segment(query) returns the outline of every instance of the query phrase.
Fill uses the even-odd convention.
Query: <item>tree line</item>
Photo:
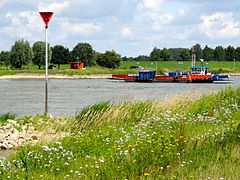
[[[192,59],[192,49],[193,51],[193,48],[196,55],[196,60],[203,59],[206,61],[232,61],[237,60],[235,61],[240,61],[240,47],[234,48],[234,47],[229,45],[229,46],[225,48],[222,46],[218,46],[215,48],[208,47],[207,45],[202,49],[200,45],[196,43],[193,47],[189,48],[168,48],[170,49],[165,48],[161,49],[156,47],[155,46],[149,55],[150,56],[142,55],[141,55],[137,57],[123,57],[123,60],[128,61],[147,61],[145,60],[154,61],[191,61]]]
[[[51,48],[49,43],[48,46],[48,60],[50,63],[58,65],[59,69],[61,64],[67,64],[73,61],[78,61],[83,62],[87,66],[91,66],[97,64],[102,67],[109,68],[115,68],[119,67],[122,59],[120,55],[116,52],[114,50],[108,51],[104,53],[99,53],[93,50],[92,46],[88,43],[78,43],[71,52],[68,48],[61,45],[57,45]],[[31,48],[29,41],[22,39],[15,41],[14,45],[12,46],[10,51],[1,51],[0,56],[0,66],[4,66],[9,67],[13,69],[21,69],[25,65],[33,64],[38,66],[39,70],[43,66],[45,66],[45,50],[46,44],[42,41],[36,41]]]
[[[229,45],[228,47],[218,46],[214,49],[206,45],[203,49],[199,44],[195,44],[192,48],[165,48],[161,49],[156,47],[153,48],[149,55],[140,55],[137,57],[121,57],[117,52],[113,50],[102,53],[96,52],[89,43],[78,43],[71,52],[68,48],[61,45],[57,45],[51,48],[49,43],[48,46],[48,61],[53,64],[58,65],[59,69],[61,64],[67,64],[73,61],[79,61],[83,62],[87,66],[98,65],[105,68],[116,68],[120,66],[121,61],[147,61],[145,60],[154,61],[190,61],[192,57],[192,52],[193,48],[197,60],[202,59],[206,61],[240,61],[240,47],[235,48]],[[4,66],[19,69],[21,69],[23,65],[27,65],[31,64],[37,65],[40,70],[45,64],[45,42],[41,41],[35,42],[31,48],[29,41],[22,39],[15,41],[15,42],[10,51],[1,51],[0,56],[0,66]]]

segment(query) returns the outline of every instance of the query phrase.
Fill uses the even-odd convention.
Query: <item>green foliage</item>
[[[153,61],[167,61],[172,60],[172,56],[170,52],[169,52],[167,48],[164,48],[161,50],[155,47],[150,54],[150,60]]]
[[[9,64],[10,66],[10,52],[6,51],[1,51],[0,56],[0,66],[6,66],[6,68]]]
[[[226,61],[233,61],[236,57],[236,55],[235,48],[229,45],[226,49],[225,51],[225,55]]]
[[[176,60],[181,61],[188,61],[192,58],[191,57],[189,50],[185,48],[183,48],[182,47],[181,52],[178,59]]]
[[[196,44],[193,46],[195,51],[196,56],[196,60],[198,60],[202,59],[202,49],[200,45],[198,44]]]
[[[89,43],[79,43],[73,48],[72,55],[72,61],[78,61],[78,59],[82,62],[87,66],[90,66],[95,64],[93,57],[94,57],[94,51],[92,47]]]
[[[4,113],[6,114],[0,114],[0,125],[6,123],[8,119],[13,120],[15,119],[16,115],[14,114],[8,113]]]
[[[240,47],[237,47],[235,51],[236,55],[236,61],[240,61]]]
[[[214,52],[212,48],[210,48],[206,45],[204,49],[203,50],[203,59],[206,61],[212,61],[214,57]]]
[[[75,134],[59,141],[43,145],[28,146],[18,151],[16,155],[7,160],[0,160],[1,167],[0,172],[0,179],[39,179],[146,179],[232,179],[236,179],[240,176],[239,165],[240,143],[239,139],[240,133],[240,114],[239,110],[240,104],[240,89],[228,88],[217,93],[206,96],[196,100],[189,100],[175,99],[171,101],[163,103],[151,102],[143,102],[125,103],[118,105],[111,105],[105,102],[86,108],[69,123],[75,130]]]
[[[21,69],[23,65],[25,65],[31,62],[33,57],[33,53],[31,48],[29,42],[26,40],[21,39],[21,40],[16,41],[14,45],[12,47],[10,53],[10,63],[12,68],[14,68]]]
[[[225,51],[223,47],[221,46],[217,46],[214,51],[214,60],[217,61],[224,61],[225,59]]]
[[[65,46],[59,45],[57,45],[53,47],[52,50],[52,56],[51,63],[56,64],[58,64],[58,69],[60,69],[60,64],[67,64],[70,60],[70,54],[69,49],[64,47]]]
[[[150,54],[150,60],[153,61],[161,61],[162,60],[161,55],[161,50],[158,48],[154,47],[154,48]]]
[[[120,66],[120,64],[122,60],[120,55],[118,54],[113,50],[111,51],[106,51],[106,52],[102,54],[98,54],[96,58],[96,61],[99,66],[106,68],[110,68],[114,69]]]
[[[46,45],[45,42],[41,41],[39,41],[34,43],[32,48],[33,52],[33,58],[32,62],[39,67],[37,68],[40,69],[41,69],[41,66],[44,65],[45,65],[45,55],[46,57],[45,49]],[[52,53],[51,48],[48,48],[48,63],[51,59],[51,57]],[[48,46],[49,47],[50,47],[49,43]]]

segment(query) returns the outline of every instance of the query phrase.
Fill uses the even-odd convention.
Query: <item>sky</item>
[[[15,41],[21,39],[25,39],[29,41],[32,46],[34,42],[41,41],[45,41],[45,32],[44,25],[39,15],[39,11],[50,11],[54,12],[53,17],[49,24],[48,33],[48,40],[51,46],[62,45],[72,50],[78,43],[86,42],[91,44],[94,50],[101,52],[108,50],[114,50],[123,56],[128,56],[149,55],[154,47],[163,48],[176,48],[181,47],[190,48],[197,43],[203,48],[207,45],[213,48],[220,45],[226,47],[229,45],[236,47],[240,46],[240,0],[136,0],[48,0],[44,1],[38,0],[0,0],[0,50],[10,50]]]

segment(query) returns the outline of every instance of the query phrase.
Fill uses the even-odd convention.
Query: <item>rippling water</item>
[[[128,83],[121,81],[117,81],[106,79],[93,79],[71,80],[49,80],[49,113],[54,116],[73,115],[84,107],[98,102],[107,101],[114,103],[131,100],[163,100],[181,94],[193,94],[197,96],[211,91],[215,91],[228,86],[240,87],[240,77],[233,77],[234,81],[230,84],[207,84],[199,83],[201,84],[193,83]],[[19,117],[38,114],[43,114],[44,110],[44,98],[45,82],[41,80],[0,80],[0,114],[9,112],[14,113]]]

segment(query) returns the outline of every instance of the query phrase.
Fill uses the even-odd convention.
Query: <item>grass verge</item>
[[[196,100],[184,100],[180,99],[176,101],[163,103],[153,102],[130,102],[117,105],[106,103],[102,103],[86,108],[77,114],[75,118],[58,120],[58,130],[64,130],[72,133],[72,135],[58,141],[32,146],[28,146],[21,149],[14,156],[7,160],[0,161],[0,179],[8,179],[107,179],[210,179],[235,179],[240,178],[240,89],[229,88],[219,92],[204,96]],[[48,123],[48,126],[56,127],[56,124]],[[50,120],[45,121],[54,121],[54,119]]]

